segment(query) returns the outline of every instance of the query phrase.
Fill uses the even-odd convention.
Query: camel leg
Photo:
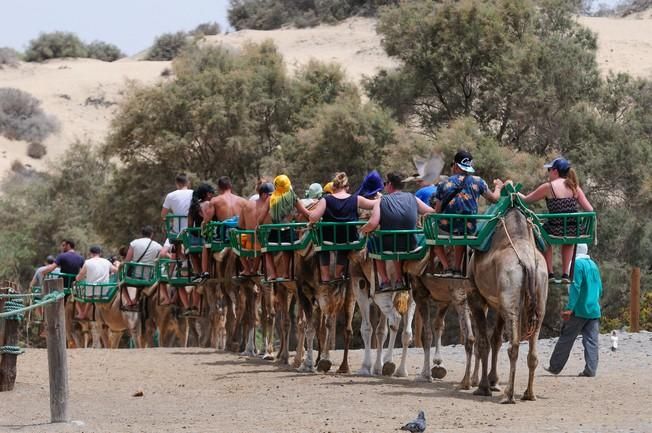
[[[306,346],[305,359],[302,365],[298,370],[301,372],[315,372],[313,353],[314,341],[316,334],[316,321],[320,320],[318,314],[313,314],[313,317],[309,318],[305,321],[305,332]]]
[[[476,387],[478,386],[480,381],[479,377],[480,371],[480,367],[481,361],[480,363],[479,346],[477,339],[474,344],[474,353],[475,359],[473,372],[471,380],[471,386]]]
[[[293,363],[293,367],[298,368],[302,365],[304,355],[305,347],[305,331],[307,327],[307,321],[304,315],[303,308],[300,302],[296,302],[296,315],[297,319],[296,328],[296,334],[297,344]]]
[[[337,371],[339,373],[349,374],[351,372],[348,361],[349,347],[352,335],[352,324],[355,308],[355,297],[353,291],[347,288],[345,299],[345,304],[344,308],[346,325],[344,339],[344,348],[343,359]]]
[[[517,316],[513,313],[507,313],[507,317],[505,317],[505,324],[509,332],[510,347],[509,347],[508,352],[510,363],[509,381],[507,386],[501,403],[506,404],[515,404],[514,395],[515,375],[519,349],[519,321]],[[515,307],[512,311],[519,311]]]
[[[393,351],[401,319],[401,316],[395,308],[393,302],[393,293],[381,293],[374,296],[374,300],[381,311],[381,319],[378,324],[376,331],[377,335],[377,360],[374,369],[374,373],[390,376],[394,373],[396,367],[393,361]],[[387,336],[387,327],[389,323],[389,344],[384,356],[382,356],[385,340]]]
[[[117,349],[119,346],[120,340],[122,336],[122,331],[115,331],[111,330],[110,332],[109,339],[109,347],[112,349]]]
[[[416,324],[415,335],[421,335],[421,343],[424,353],[424,359],[423,366],[420,373],[414,380],[426,382],[432,382],[430,363],[431,356],[432,334],[430,312],[430,296],[420,283],[416,282],[414,286],[414,292],[423,329],[419,330],[419,326],[418,321]],[[437,354],[439,349],[437,346]]]
[[[359,375],[368,376],[372,374],[372,368],[371,339],[373,331],[370,315],[371,303],[372,301],[365,289],[361,288],[359,284],[361,281],[357,279],[352,280],[358,306],[360,311],[361,321],[360,331],[364,346],[364,353],[362,365],[358,372]]]
[[[403,318],[402,345],[401,361],[399,367],[394,375],[398,377],[408,377],[408,374],[406,364],[409,346],[412,341],[413,336],[412,325],[416,308],[416,304],[412,297],[410,297],[410,303],[407,311]]]
[[[529,372],[528,381],[528,385],[526,390],[522,397],[522,400],[529,401],[536,401],[536,397],[535,395],[533,386],[534,382],[534,375],[536,368],[538,365],[538,360],[537,349],[536,345],[538,340],[539,332],[540,328],[529,338],[529,349],[527,361]]]
[[[477,292],[473,292],[470,301],[474,319],[477,325],[478,335],[478,350],[482,365],[481,379],[477,389],[474,391],[474,395],[487,396],[491,396],[492,393],[489,385],[487,367],[488,362],[489,340],[487,334],[487,321],[484,312],[484,303]],[[462,389],[469,389],[463,387],[462,385]]]
[[[101,323],[97,321],[92,321],[91,324],[92,344],[92,348],[97,349],[101,348],[102,347],[101,340],[101,331],[102,325]]]
[[[437,303],[437,307],[438,307],[434,323],[435,345],[435,354],[433,360],[433,366],[429,374],[438,379],[443,379],[447,373],[446,367],[442,366],[443,360],[440,352],[442,344],[441,340],[445,327],[445,316],[449,305],[445,303]],[[430,339],[432,342],[432,331]]]
[[[466,390],[470,389],[471,385],[471,369],[472,359],[475,341],[471,316],[471,312],[464,287],[450,284],[449,291],[453,300],[459,319],[460,328],[464,342],[466,359],[465,360],[465,372],[459,388]],[[486,335],[486,327],[485,332]]]
[[[279,292],[279,309],[281,328],[281,338],[280,340],[281,344],[277,356],[279,365],[289,365],[289,339],[291,326],[290,317],[290,311],[291,297],[287,288],[283,287]]]
[[[263,295],[262,309],[263,315],[262,319],[263,325],[264,348],[263,360],[274,360],[273,351],[274,314],[273,296],[274,289],[269,287],[264,286],[262,287]]]
[[[320,353],[318,362],[317,363],[317,367],[318,371],[326,373],[330,370],[332,363],[330,360],[330,337],[333,321],[334,323],[334,315],[322,313],[320,322],[319,341]]]
[[[489,381],[491,390],[499,392],[498,382],[499,380],[497,370],[498,355],[502,342],[502,338],[504,325],[504,321],[501,315],[498,315],[496,322],[495,328],[491,338],[492,364],[491,370],[489,374]]]

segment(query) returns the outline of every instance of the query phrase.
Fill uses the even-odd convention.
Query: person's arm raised
[[[519,193],[519,195],[523,200],[527,204],[533,203],[541,200],[547,197],[548,191],[550,190],[550,186],[547,182],[538,187],[530,193],[526,195]]]
[[[494,185],[495,187],[493,193],[487,186],[487,189],[483,195],[484,198],[493,203],[497,202],[500,198],[501,191],[504,185],[502,181],[503,180],[497,179],[494,180]]]

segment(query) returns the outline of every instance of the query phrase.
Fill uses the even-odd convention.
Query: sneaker
[[[394,289],[397,290],[403,290],[406,288],[405,284],[402,279],[401,280],[397,280],[394,285]]]
[[[451,268],[444,270],[444,272],[440,275],[443,277],[449,278],[454,276],[454,272]]]
[[[571,282],[569,276],[570,275],[563,273],[560,282],[562,284],[570,284]]]
[[[545,366],[545,365],[541,367],[547,372],[554,375],[558,375],[559,374],[558,372],[554,372],[550,370],[550,366]]]
[[[192,279],[191,280],[192,283],[200,283],[204,281],[210,277],[210,273],[206,272],[204,272],[198,275],[194,275]]]
[[[452,277],[455,278],[462,279],[460,278],[465,278],[461,271],[462,270],[453,270],[452,273]]]
[[[561,284],[561,279],[557,278],[555,274],[553,273],[549,273],[548,276],[550,285],[551,284]]]
[[[594,377],[592,376],[584,371],[583,371],[578,374],[578,377]]]

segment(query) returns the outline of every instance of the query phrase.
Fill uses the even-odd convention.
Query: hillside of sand
[[[40,161],[26,156],[27,143],[0,138],[0,173],[4,173],[15,159],[37,168],[45,168],[48,161],[55,162],[65,151],[71,143],[77,140],[101,143],[108,132],[111,120],[123,96],[125,87],[129,81],[150,85],[161,80],[161,72],[170,66],[170,62],[158,62],[138,61],[139,55],[111,63],[87,59],[57,59],[40,64],[22,63],[16,68],[0,69],[0,87],[14,87],[28,92],[40,100],[46,113],[56,116],[61,124],[61,131],[46,140],[48,155]],[[247,41],[258,42],[269,39],[274,41],[285,58],[289,69],[293,70],[312,59],[341,63],[349,77],[357,83],[363,75],[372,75],[380,68],[394,66],[395,62],[386,56],[380,44],[380,38],[375,32],[375,19],[352,18],[334,26],[325,25],[309,29],[285,29],[270,31],[246,30],[207,38],[207,43],[221,43],[236,49]],[[597,33],[599,38],[598,61],[602,71],[628,72],[635,76],[652,77],[652,10],[623,18],[602,18],[580,17],[579,21]]]

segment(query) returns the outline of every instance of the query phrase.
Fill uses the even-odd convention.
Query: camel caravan
[[[384,178],[376,171],[369,172],[354,193],[345,173],[339,173],[325,186],[313,184],[300,199],[287,176],[279,174],[272,183],[260,181],[255,195],[248,199],[235,195],[228,177],[219,178],[216,192],[210,184],[200,184],[192,191],[185,175],[176,176],[177,189],[167,195],[161,212],[166,231],[163,245],[153,240],[153,229],[146,226],[123,254],[123,262],[103,260],[99,247],[92,247],[90,259],[73,260],[74,242],[65,240],[57,260],[41,269],[42,281],[61,278],[66,292],[67,330],[70,347],[117,348],[128,335],[130,344],[138,348],[194,345],[262,357],[304,372],[328,372],[332,369],[331,351],[336,348],[337,317],[344,316],[343,357],[336,373],[352,373],[348,358],[356,304],[359,312],[364,358],[357,374],[407,377],[406,356],[416,333],[424,352],[424,365],[416,380],[431,381],[447,375],[441,355],[441,341],[447,308],[455,308],[467,357],[461,389],[477,388],[476,395],[489,395],[498,390],[497,355],[505,337],[509,344],[510,373],[503,402],[514,403],[514,381],[520,341],[529,341],[529,379],[523,400],[535,400],[533,380],[537,362],[536,344],[544,316],[549,283],[568,283],[573,274],[573,246],[594,241],[596,218],[581,190],[571,200],[560,195],[559,185],[574,181],[569,162],[560,158],[547,165],[550,181],[527,196],[520,192],[521,185],[495,180],[493,192],[482,178],[475,176],[471,154],[460,150],[450,164],[451,175],[440,176],[445,161],[438,155],[416,166],[421,173],[408,179],[399,173],[388,173]],[[551,249],[560,244],[564,260],[561,281],[553,274]],[[551,213],[535,214],[527,204],[545,197]],[[398,366],[392,355],[399,332],[402,351]],[[416,181],[423,186],[414,194],[403,190]],[[561,210],[555,208],[557,199],[576,203]],[[487,318],[489,307],[497,314],[491,331]],[[483,213],[477,209],[480,195],[489,203]],[[375,308],[379,318],[374,329],[371,323]],[[431,304],[437,305],[435,317],[431,319]],[[542,195],[541,188],[548,188],[551,194]]]

